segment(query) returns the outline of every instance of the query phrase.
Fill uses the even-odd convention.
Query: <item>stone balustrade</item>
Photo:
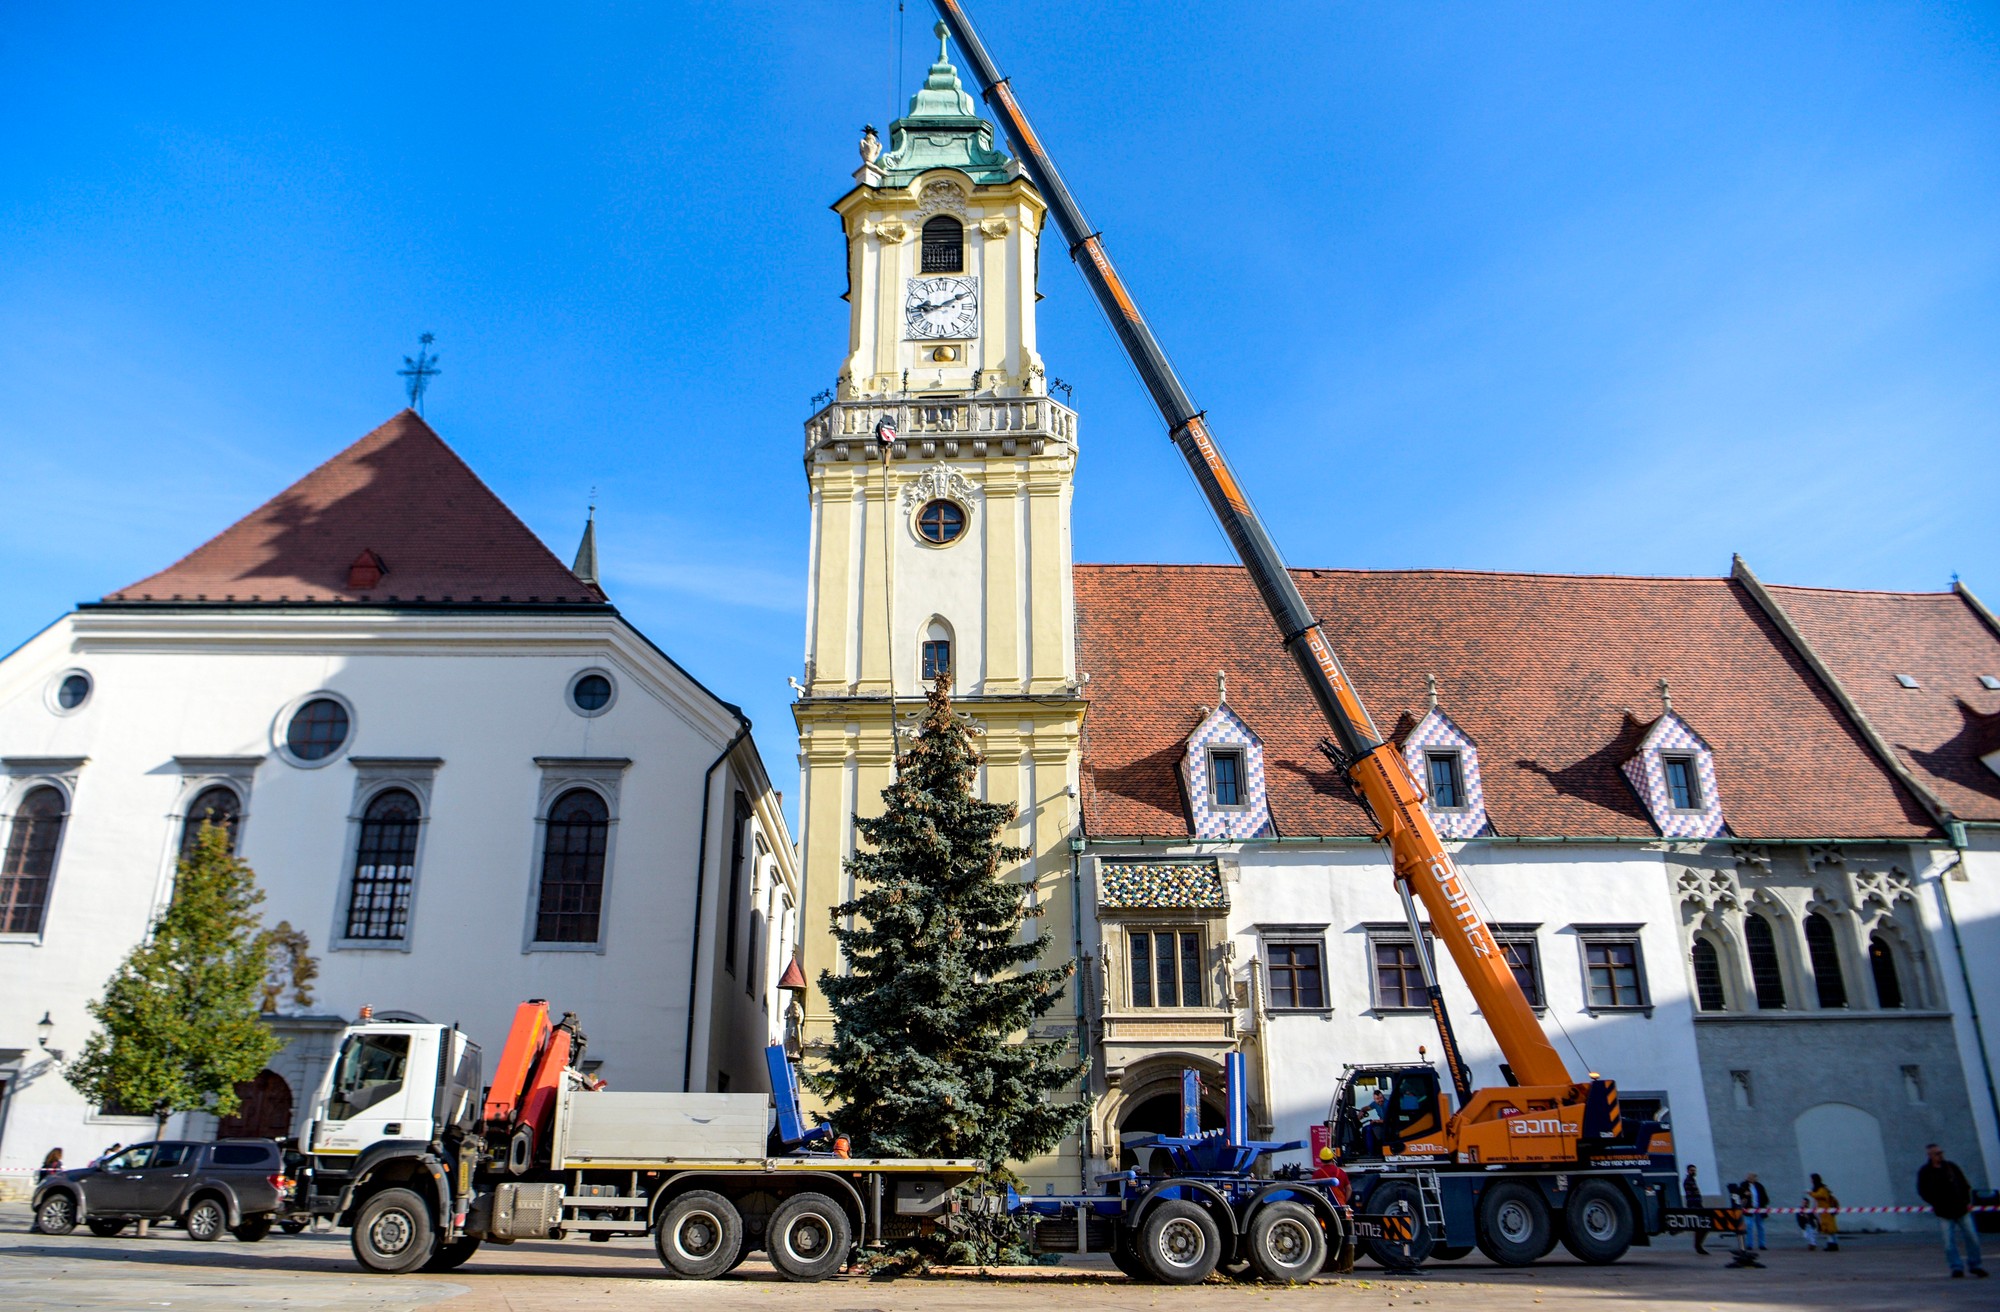
[[[805,425],[807,458],[815,461],[876,460],[875,426],[884,415],[894,420],[898,435],[894,458],[980,458],[1043,453],[1050,441],[1076,447],[1077,421],[1075,411],[1045,396],[933,398],[846,400],[832,402],[809,419]]]

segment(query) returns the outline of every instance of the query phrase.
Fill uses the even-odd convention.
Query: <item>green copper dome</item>
[[[939,57],[930,69],[924,85],[912,98],[909,114],[890,124],[890,149],[879,161],[887,186],[905,185],[925,170],[951,167],[969,175],[976,184],[1007,182],[1008,156],[993,147],[993,126],[977,115],[973,98],[964,89],[946,51],[947,28],[941,21],[934,30],[940,41]]]

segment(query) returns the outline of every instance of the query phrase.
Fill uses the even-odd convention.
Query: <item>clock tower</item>
[[[816,982],[822,972],[842,970],[828,911],[854,894],[842,862],[855,848],[853,816],[879,813],[893,766],[892,724],[908,734],[935,672],[949,671],[956,705],[981,731],[983,796],[1019,808],[1008,842],[1034,853],[1002,876],[1030,885],[1035,916],[1023,932],[1050,931],[1053,961],[1076,956],[1069,840],[1078,827],[1078,747],[1085,706],[1075,667],[1069,518],[1078,429],[1074,412],[1049,396],[1035,335],[1036,285],[1045,206],[1038,192],[999,148],[949,60],[941,24],[939,54],[905,116],[890,124],[887,152],[872,127],[865,132],[854,187],[835,203],[845,241],[849,337],[830,403],[806,423],[804,457],[811,516],[804,678],[793,712],[800,737],[804,1044],[823,1045],[833,1022]],[[1070,1037],[1073,1051],[1088,1051],[1077,998],[1078,978],[1037,1035]],[[1078,1186],[1082,1145],[1073,1143],[1024,1169],[1032,1180]]]

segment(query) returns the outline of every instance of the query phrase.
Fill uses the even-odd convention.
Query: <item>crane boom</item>
[[[1423,806],[1423,795],[1397,748],[1382,741],[1351,682],[1196,406],[1107,255],[1101,236],[1086,219],[958,0],[934,0],[941,18],[968,61],[986,104],[996,113],[1027,174],[1041,192],[1071,254],[1115,331],[1268,610],[1331,729],[1333,754],[1367,804],[1390,851],[1396,878],[1422,902],[1519,1083],[1548,1086],[1572,1083],[1567,1068],[1545,1034]],[[1462,1098],[1468,1084],[1447,1029],[1446,1056]]]

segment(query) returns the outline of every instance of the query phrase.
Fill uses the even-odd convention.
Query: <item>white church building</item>
[[[644,1090],[762,1088],[761,1048],[783,1032],[779,976],[791,959],[799,903],[792,840],[744,714],[691,677],[617,612],[596,580],[594,526],[568,569],[414,412],[403,411],[173,566],[63,616],[0,663],[0,1187],[19,1184],[52,1146],[74,1165],[118,1140],[151,1137],[151,1120],[89,1105],[61,1076],[93,1026],[85,1009],[170,896],[177,856],[204,816],[226,825],[265,893],[264,923],[302,931],[319,966],[309,1006],[274,981],[267,1020],[290,1043],[257,1079],[231,1131],[283,1135],[299,1131],[333,1035],[364,1005],[461,1025],[495,1057],[516,1002],[535,997],[578,1015],[589,1040],[587,1062],[616,1087]],[[214,1119],[196,1114],[176,1132],[209,1133]]]

